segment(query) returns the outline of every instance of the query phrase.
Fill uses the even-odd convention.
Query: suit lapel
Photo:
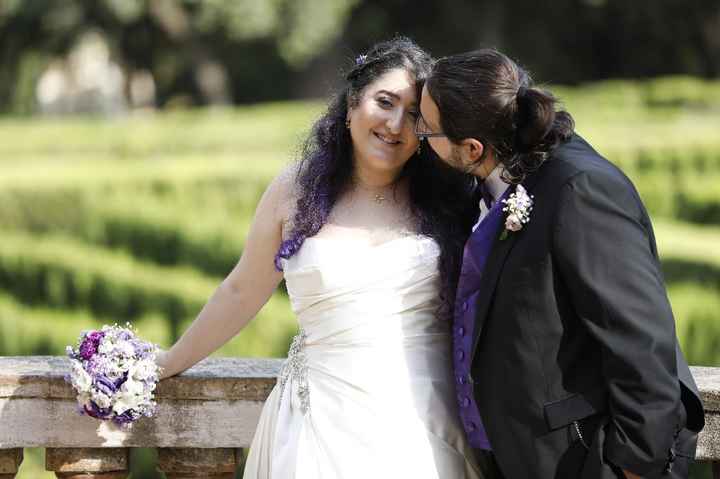
[[[485,265],[479,287],[478,297],[476,304],[475,323],[473,331],[472,356],[474,357],[479,340],[494,294],[499,276],[502,270],[508,255],[517,239],[518,234],[510,234],[505,240],[500,240],[499,237],[505,227],[502,221],[500,229],[495,237],[494,243],[491,252]]]
[[[481,334],[491,305],[493,300],[498,280],[509,254],[518,238],[524,232],[510,232],[504,240],[499,239],[505,228],[503,220],[495,238],[491,251],[484,268],[480,282],[478,296],[476,304],[475,323],[473,331],[472,353],[471,358],[474,358]],[[530,194],[531,193],[540,173],[538,170],[527,177],[522,184]],[[529,220],[532,221],[532,213]]]

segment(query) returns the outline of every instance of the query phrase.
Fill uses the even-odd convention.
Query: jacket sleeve
[[[561,279],[570,292],[573,306],[579,318],[600,346],[602,374],[606,382],[610,417],[604,449],[606,459],[617,466],[640,475],[655,475],[665,467],[680,419],[680,389],[676,368],[676,340],[675,325],[660,269],[649,219],[632,184],[619,172],[594,171],[578,173],[563,186],[558,207],[553,240],[553,252]]]

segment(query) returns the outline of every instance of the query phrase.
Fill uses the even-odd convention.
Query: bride
[[[304,147],[300,162],[275,179],[262,197],[241,259],[179,341],[159,359],[165,378],[185,370],[232,338],[255,316],[284,277],[300,327],[277,383],[266,401],[245,466],[245,479],[318,479],[386,477],[424,479],[476,478],[481,477],[459,422],[452,370],[450,318],[462,248],[473,215],[460,209],[469,204],[469,181],[436,162],[414,134],[419,88],[432,63],[430,57],[409,39],[397,38],[377,45],[358,57],[341,90],[314,127]]]

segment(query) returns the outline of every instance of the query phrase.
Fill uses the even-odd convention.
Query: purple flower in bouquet
[[[110,361],[105,357],[97,354],[89,359],[84,367],[91,376],[105,375],[110,368]]]
[[[87,360],[91,359],[97,352],[100,343],[104,337],[104,333],[101,331],[93,331],[86,335],[79,348],[79,354],[82,359]]]
[[[108,396],[112,396],[117,390],[115,383],[105,376],[101,375],[94,378],[94,384],[95,388],[104,394]]]
[[[119,390],[122,385],[122,384],[126,382],[128,377],[128,373],[126,372],[124,373],[123,373],[121,377],[120,377],[114,381],[114,385],[116,390]]]
[[[135,351],[136,356],[141,359],[145,359],[149,357],[152,352],[153,354],[154,350],[152,345],[146,342],[137,340],[138,339],[134,339],[130,341],[130,342],[133,347]]]
[[[123,341],[127,341],[133,339],[133,336],[131,332],[127,330],[122,330],[118,332],[116,336],[116,340]]]
[[[113,420],[116,424],[121,425],[126,425],[137,419],[137,417],[129,411],[127,411],[122,414],[116,416]]]
[[[108,408],[100,408],[95,402],[91,401],[84,406],[84,412],[90,416],[99,419],[104,419],[108,418],[111,414],[112,410]]]

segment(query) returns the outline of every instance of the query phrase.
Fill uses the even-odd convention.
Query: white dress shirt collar
[[[492,171],[488,177],[484,181],[485,185],[495,201],[496,201],[503,195],[510,185],[502,180],[502,173],[504,169],[501,165],[497,165]]]

